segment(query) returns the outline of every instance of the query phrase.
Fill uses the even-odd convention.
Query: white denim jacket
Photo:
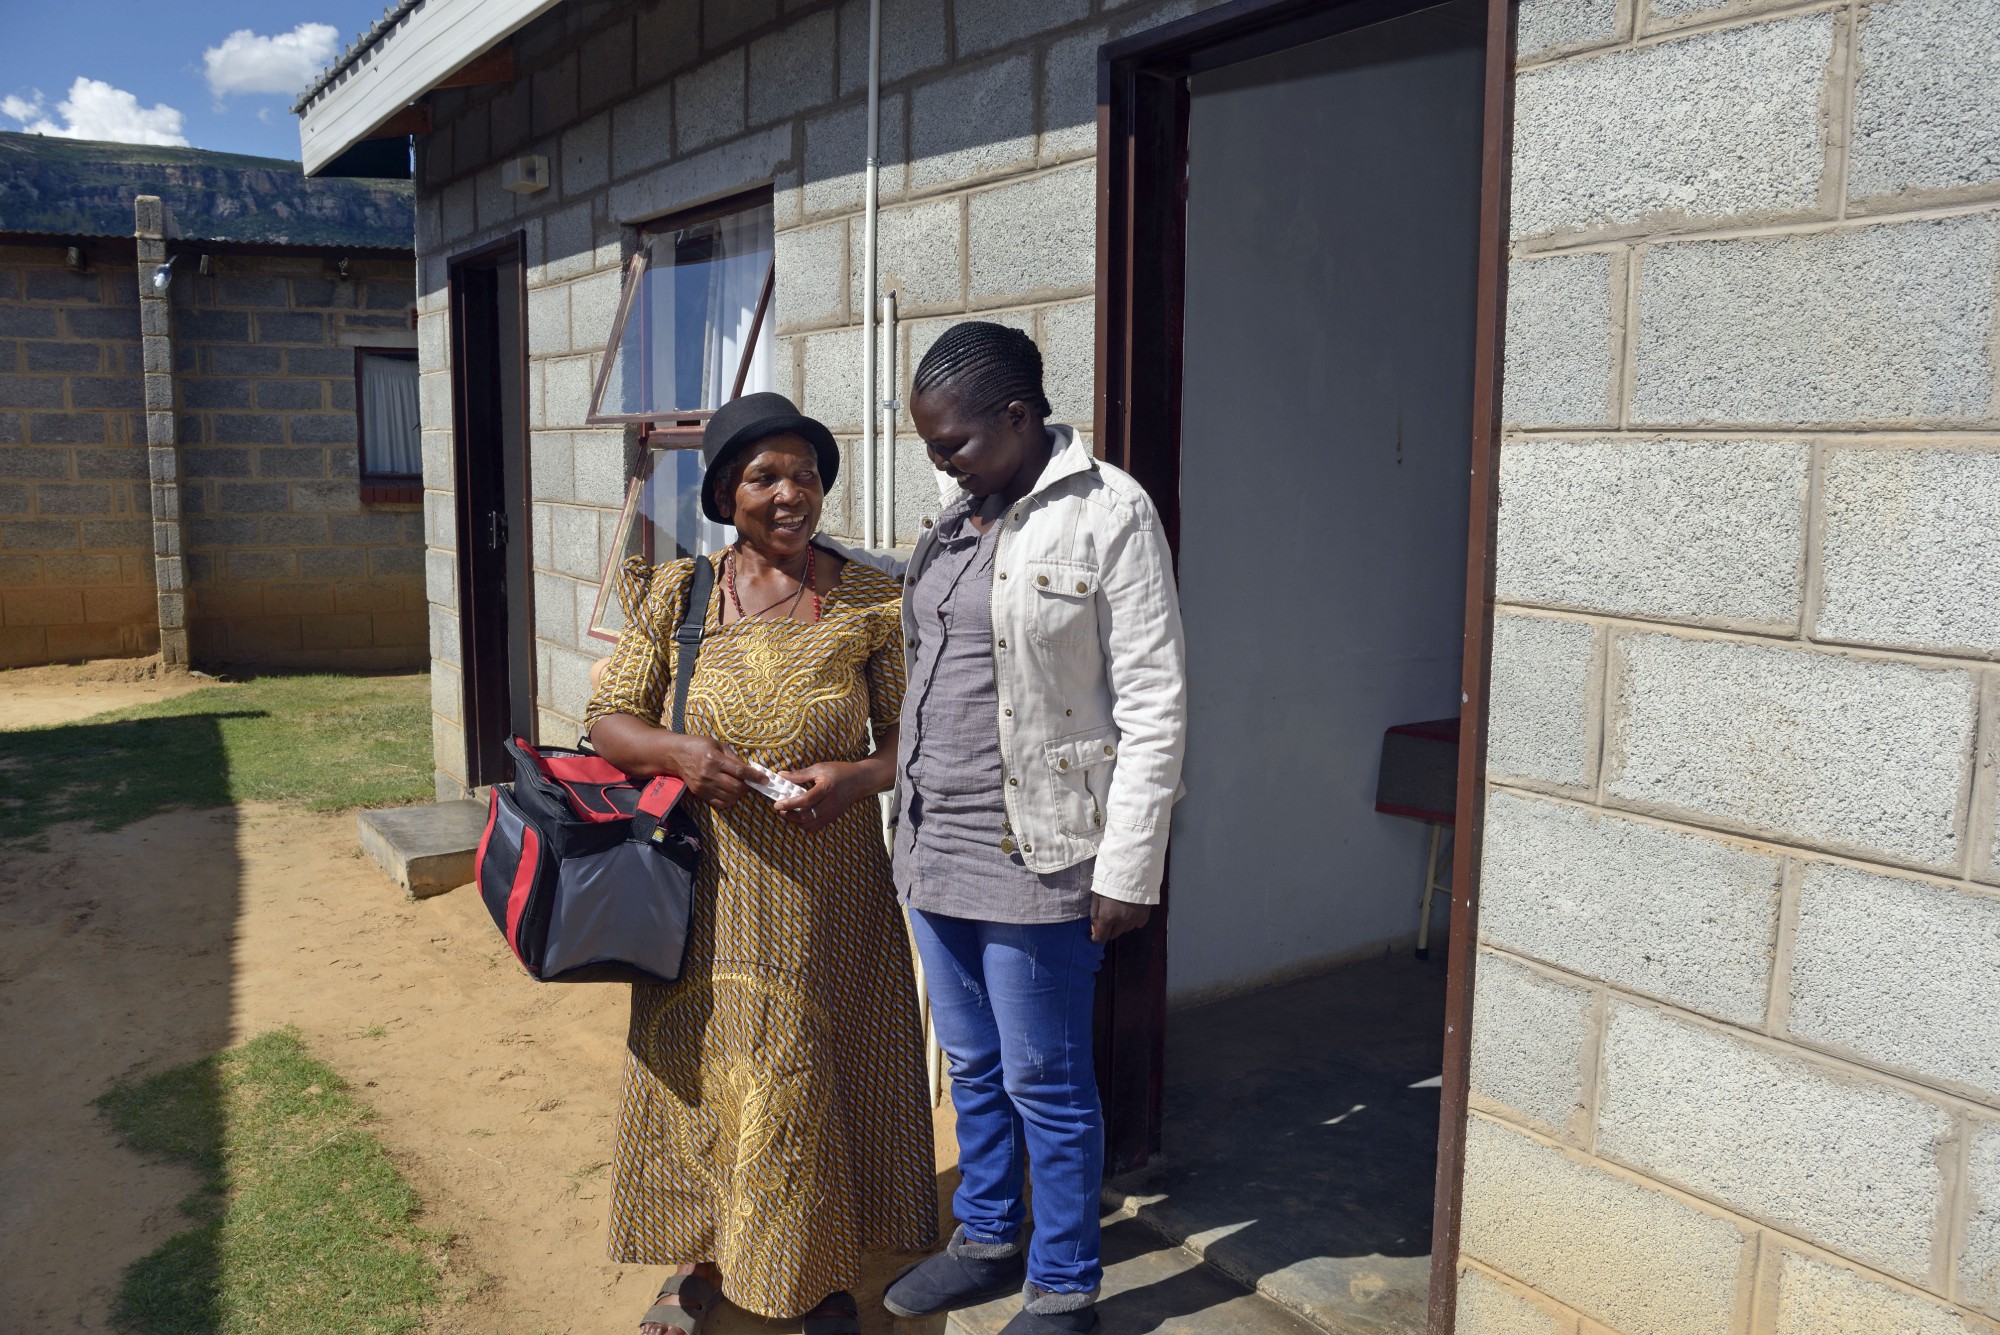
[[[1037,872],[1052,872],[1094,856],[1093,893],[1133,903],[1158,903],[1172,807],[1178,797],[1186,728],[1185,646],[1169,547],[1151,499],[1130,475],[1095,458],[1068,426],[1053,426],[1057,447],[1033,489],[1002,516],[994,567],[992,614],[1005,810],[1025,864]],[[934,516],[925,516],[904,576],[906,591],[919,578],[934,550]],[[906,597],[903,612],[906,649],[914,641],[911,603]]]

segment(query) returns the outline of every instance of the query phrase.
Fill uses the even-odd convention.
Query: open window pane
[[[418,364],[414,354],[362,351],[358,356],[359,414],[362,474],[369,479],[417,479],[422,473],[419,404]]]
[[[773,207],[767,202],[745,210],[681,226],[667,226],[644,237],[595,393],[590,419],[594,422],[664,422],[707,414],[737,395],[767,385],[773,341],[769,311],[774,270]]]
[[[632,556],[641,556],[649,566],[716,550],[734,539],[732,527],[714,524],[701,515],[698,500],[701,462],[698,450],[683,448],[655,448],[644,452],[637,477],[632,481],[591,618],[590,634],[596,638],[615,642],[625,622],[617,591],[623,565]]]

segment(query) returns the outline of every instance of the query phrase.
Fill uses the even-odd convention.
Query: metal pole
[[[881,400],[882,423],[886,481],[882,491],[883,541],[885,546],[895,546],[898,541],[896,502],[898,470],[897,447],[897,417],[899,409],[900,378],[897,353],[898,323],[896,293],[892,290],[882,294],[882,345],[884,390]]]
[[[863,286],[861,299],[863,355],[862,380],[862,493],[864,545],[871,548],[878,546],[877,506],[876,407],[879,398],[877,356],[875,333],[877,274],[877,242],[881,0],[869,0],[869,67],[867,96]]]

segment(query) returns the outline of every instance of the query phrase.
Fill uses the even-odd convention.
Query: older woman
[[[827,486],[835,478],[839,456],[828,430],[775,393],[746,395],[715,413],[704,434],[703,512],[739,533],[727,552],[658,567],[587,711],[591,740],[600,753],[632,775],[676,774],[696,799],[705,852],[685,973],[677,985],[635,987],[614,1166],[610,1253],[619,1262],[677,1266],[642,1321],[644,1335],[697,1335],[717,1293],[762,1317],[806,1316],[807,1335],[856,1335],[854,1287],[863,1250],[921,1248],[935,1239],[936,1207],[922,1046],[907,937],[897,909],[875,796],[892,785],[904,680],[898,582],[812,544]],[[695,560],[711,560],[716,576],[680,735],[658,725],[674,676],[673,631],[683,617]],[[752,790],[755,763],[784,774],[806,791],[775,802]]]
[[[1095,458],[1070,427],[1049,425],[1040,352],[1028,335],[996,323],[962,322],[944,332],[919,362],[910,413],[934,463],[960,494],[920,536],[909,564],[905,616],[911,703],[900,735],[902,779],[894,867],[924,966],[937,1034],[950,1059],[962,1179],[954,1203],[958,1226],[946,1250],[902,1275],[884,1297],[892,1313],[918,1317],[1011,1289],[1024,1298],[1002,1335],[1081,1335],[1096,1328],[1103,1128],[1091,1048],[1094,983],[1105,943],[1144,924],[1158,898],[1185,731],[1184,650],[1170,553],[1154,506],[1132,477]],[[1034,1231],[1025,1237],[1027,1167],[1032,1164]]]

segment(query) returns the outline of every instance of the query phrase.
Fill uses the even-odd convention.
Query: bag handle
[[[674,636],[679,652],[676,665],[671,717],[674,732],[685,732],[685,705],[705,627],[706,612],[713,586],[714,572],[712,563],[704,556],[696,555],[693,564],[687,604]],[[683,781],[661,774],[643,786],[632,828],[632,837],[643,842],[661,842],[666,835],[662,823],[684,790]]]
[[[673,732],[685,732],[685,705],[705,627],[706,612],[713,586],[714,572],[712,563],[706,556],[697,555],[694,560],[687,605],[674,636],[679,652],[675,675],[671,716]]]

